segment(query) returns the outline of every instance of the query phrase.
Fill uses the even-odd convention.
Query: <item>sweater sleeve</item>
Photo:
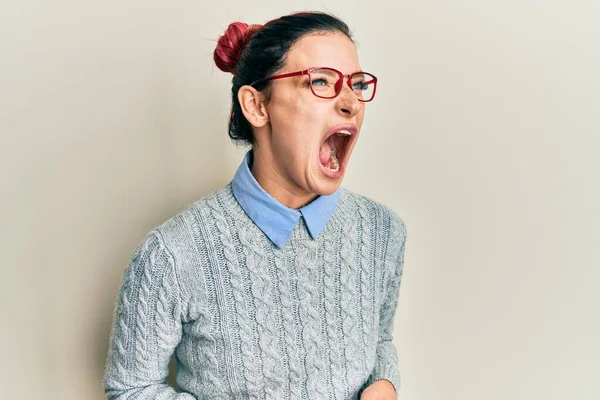
[[[403,269],[405,244],[406,240],[406,227],[404,223],[393,211],[391,215],[390,234],[388,242],[388,249],[385,258],[385,273],[383,283],[383,298],[380,310],[380,328],[374,368],[364,386],[364,389],[376,381],[384,379],[390,381],[395,388],[398,397],[400,378],[398,364],[397,350],[393,342],[393,324],[398,302],[399,291]]]
[[[135,249],[125,270],[116,302],[110,338],[110,344],[103,383],[107,399],[112,400],[140,399],[181,400],[194,400],[195,396],[185,393],[178,393],[165,382],[168,375],[168,365],[175,348],[181,339],[182,329],[180,310],[179,288],[175,273],[173,257],[165,246],[159,232],[155,230],[149,233],[146,237]]]

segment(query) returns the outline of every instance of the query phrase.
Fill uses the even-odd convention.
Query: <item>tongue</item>
[[[320,158],[320,162],[324,165],[328,165],[329,162],[331,157],[331,149],[330,145],[328,141],[324,142],[320,149],[319,158]]]

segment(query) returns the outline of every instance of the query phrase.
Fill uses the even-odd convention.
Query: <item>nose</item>
[[[352,117],[356,115],[363,107],[363,103],[358,100],[358,98],[352,89],[349,82],[349,84],[343,84],[340,92],[336,99],[338,112],[347,117]]]

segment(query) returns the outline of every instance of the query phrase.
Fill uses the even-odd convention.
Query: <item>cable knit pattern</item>
[[[226,374],[229,385],[233,391],[239,391],[237,375],[230,372],[235,371],[234,366],[240,361],[235,359],[237,353],[232,346],[238,341],[233,337],[236,336],[236,330],[232,329],[233,324],[232,317],[234,317],[235,311],[234,307],[227,309],[227,300],[231,294],[231,281],[220,267],[221,263],[212,261],[210,263],[210,274],[216,282],[221,282],[221,284],[215,285],[214,296],[214,303],[219,310],[225,308],[226,312],[215,312],[215,308],[209,311],[218,317],[219,342],[216,347],[215,351],[227,355],[224,357]],[[225,253],[227,246],[223,245],[223,236],[226,236],[224,228],[225,218],[220,212],[215,212],[216,208],[214,196],[207,199],[207,207],[201,211],[202,216],[207,220],[212,220],[218,229],[219,234],[213,234],[214,230],[210,229],[211,241],[214,241],[214,245],[223,250],[223,254],[215,252],[219,260],[228,259]]]
[[[246,229],[242,229],[239,233],[241,242],[246,255],[246,265],[250,272],[252,283],[252,291],[256,305],[256,319],[258,326],[264,378],[266,383],[265,386],[266,398],[275,400],[281,398],[281,392],[283,381],[280,376],[281,366],[281,356],[278,351],[276,326],[273,317],[275,306],[272,298],[265,256],[260,244],[254,243],[255,236],[251,234]]]
[[[361,299],[357,296],[356,283],[358,267],[356,264],[355,255],[357,247],[357,221],[352,218],[344,227],[344,235],[346,240],[342,243],[341,256],[342,262],[340,282],[341,282],[341,297],[342,327],[344,335],[345,349],[345,356],[347,364],[347,380],[354,383],[364,370],[363,365],[364,361],[361,356],[362,352],[358,328],[360,321],[357,314],[357,302]]]
[[[104,380],[107,399],[178,400],[205,399],[332,399],[337,400],[358,399],[362,390],[377,379],[387,379],[399,390],[398,358],[391,338],[403,266],[406,231],[404,223],[394,212],[375,201],[343,189],[337,207],[323,231],[313,240],[301,218],[286,245],[278,249],[252,221],[237,202],[229,184],[188,206],[178,214],[151,230],[135,249],[125,270],[117,298]],[[182,390],[178,392],[165,383],[169,361],[174,355],[177,359],[177,381]]]
[[[197,337],[203,337],[202,345],[196,347],[198,360],[203,360],[205,364],[201,374],[203,379],[197,379],[200,384],[200,397],[210,396],[212,398],[223,398],[223,381],[215,375],[215,371],[218,367],[218,361],[216,358],[217,339],[215,338],[214,319],[207,308],[202,305],[200,298],[192,298],[189,304],[189,309],[188,314],[190,319],[194,320],[191,330]]]
[[[222,244],[233,291],[236,313],[236,320],[240,335],[241,349],[243,364],[244,375],[246,379],[246,385],[250,393],[259,393],[262,388],[262,379],[258,365],[258,361],[253,348],[252,338],[252,327],[250,323],[249,315],[245,301],[243,279],[237,257],[235,248],[227,224],[223,211],[214,197],[208,197],[207,203],[211,209],[214,218],[219,231],[219,238]]]
[[[326,398],[326,389],[323,385],[322,378],[324,373],[323,353],[321,347],[322,343],[321,334],[321,318],[317,309],[319,301],[318,294],[318,289],[319,279],[315,271],[315,252],[316,246],[313,241],[306,240],[293,243],[298,244],[297,255],[299,262],[298,292],[300,297],[300,318],[303,325],[302,334],[303,341],[307,355],[305,362],[305,367],[307,375],[307,387],[308,393],[313,393],[316,399]]]
[[[373,326],[371,321],[372,311],[371,299],[373,291],[371,284],[370,286],[371,276],[370,260],[371,258],[371,231],[370,224],[371,218],[365,205],[362,201],[358,203],[361,225],[361,235],[360,248],[361,260],[360,264],[361,296],[361,305],[360,309],[362,324],[362,332],[363,344],[362,349],[365,361],[363,364],[368,374],[372,368],[369,343],[372,332],[371,327]]]
[[[334,395],[333,399],[344,399],[343,393],[345,392],[345,374],[344,351],[342,347],[342,338],[339,334],[339,329],[340,319],[337,310],[337,306],[340,302],[339,295],[340,291],[337,282],[339,279],[339,263],[335,256],[335,245],[330,235],[324,238],[324,251],[323,253],[325,265],[324,280],[324,298],[326,314],[327,335],[329,346],[329,367],[331,383],[334,388]]]
[[[291,290],[290,281],[290,275],[285,262],[284,253],[278,250],[274,250],[274,258],[277,271],[281,310],[284,333],[285,346],[287,354],[287,362],[289,369],[288,373],[289,377],[288,386],[289,384],[289,395],[291,399],[301,399],[301,365],[295,338],[294,323],[294,309],[290,295]]]
[[[121,293],[121,300],[115,316],[116,321],[114,326],[112,334],[115,339],[112,344],[116,346],[117,351],[114,364],[120,376],[126,379],[127,375],[127,367],[128,359],[127,350],[129,346],[128,342],[132,340],[132,330],[128,325],[128,311],[133,309],[130,299],[132,295],[130,290],[126,290],[126,288],[131,288],[135,281],[135,271],[134,266],[138,261],[140,252],[138,247],[132,258],[132,261],[126,270],[125,270]],[[116,330],[117,324],[121,331]],[[119,386],[120,390],[126,386]]]
[[[148,342],[149,338],[148,326],[148,313],[149,315],[148,303],[150,300],[150,286],[152,282],[152,278],[150,275],[151,268],[145,268],[141,271],[142,275],[138,300],[136,324],[136,333],[137,347],[141,350],[136,353],[136,361],[138,370],[142,373],[149,374],[152,370],[148,360],[149,352]],[[149,261],[150,265],[156,265],[156,252],[149,252]],[[143,251],[148,252],[147,243]]]
[[[174,276],[170,275],[164,279],[158,293],[157,311],[155,314],[157,347],[160,352],[157,366],[161,376],[168,372],[168,363],[160,364],[160,360],[168,359],[171,355],[171,351],[177,344],[182,336],[174,333],[181,331],[181,324],[177,314],[181,311],[178,306],[169,304],[169,293],[176,284]]]

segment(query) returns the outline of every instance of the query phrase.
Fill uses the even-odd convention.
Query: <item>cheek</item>
[[[364,118],[365,112],[365,106],[363,103],[362,107],[357,116],[357,121],[360,127],[362,124]]]
[[[274,131],[286,133],[293,132],[297,127],[301,126],[304,119],[304,114],[305,108],[299,100],[289,96],[281,96],[275,100],[271,110],[269,110],[272,128]]]
[[[295,145],[305,149],[309,147],[313,147],[315,142],[318,142],[324,131],[324,124],[330,112],[326,107],[317,107],[313,104],[296,103],[293,107],[286,107],[286,109],[280,109],[273,121],[273,129]]]

